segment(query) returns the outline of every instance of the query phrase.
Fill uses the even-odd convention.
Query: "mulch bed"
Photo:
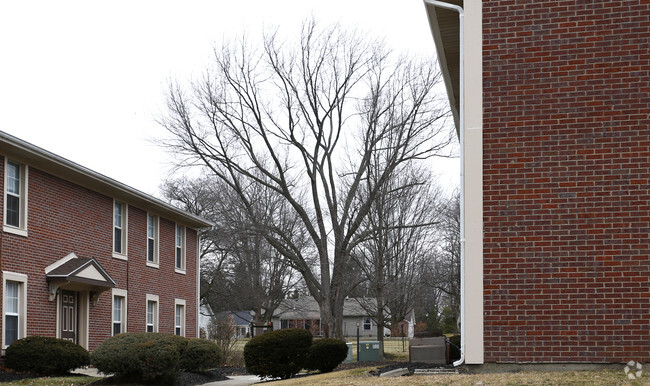
[[[372,375],[378,376],[383,373],[393,370],[407,367],[412,375],[416,369],[445,368],[454,368],[450,365],[435,365],[417,362],[397,362],[375,361],[373,362],[358,362],[339,365],[334,371],[339,371],[365,367],[377,367],[377,370],[371,371]],[[177,382],[177,386],[190,386],[227,380],[229,375],[247,375],[245,368],[237,367],[221,367],[213,370],[201,373],[182,373]],[[0,368],[0,383],[16,381],[24,379],[42,377],[40,376],[31,374],[17,373],[4,368]],[[95,385],[127,385],[123,380],[115,379],[112,377],[107,377],[92,383]],[[312,375],[310,374],[304,374],[300,377]],[[71,374],[68,376],[75,376],[78,374]]]

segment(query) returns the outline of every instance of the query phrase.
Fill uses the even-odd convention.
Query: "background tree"
[[[162,188],[163,194],[167,199],[189,211],[194,211],[215,223],[213,228],[202,233],[201,256],[201,303],[209,305],[212,312],[239,310],[255,311],[255,323],[269,322],[276,308],[293,288],[298,279],[296,273],[277,251],[270,246],[260,234],[250,227],[251,221],[247,220],[248,213],[234,197],[228,186],[215,178],[210,176],[189,180],[184,178],[167,181]],[[255,209],[259,218],[284,217],[284,223],[275,220],[274,223],[290,227],[295,225],[295,220],[291,221],[290,213],[284,213],[283,203],[272,195],[258,189],[255,201]]]
[[[298,42],[282,41],[277,33],[265,35],[260,49],[253,48],[245,40],[216,49],[214,65],[201,80],[191,83],[187,90],[176,83],[170,85],[167,97],[168,113],[159,120],[173,137],[166,145],[186,163],[202,165],[227,185],[237,198],[256,231],[301,274],[310,293],[319,303],[324,336],[342,336],[342,304],[351,287],[348,273],[352,265],[350,253],[363,238],[359,236],[360,228],[384,184],[407,164],[417,164],[444,151],[453,136],[445,123],[449,115],[437,93],[441,77],[433,58],[418,60],[395,56],[380,43],[366,40],[359,33],[348,33],[336,25],[322,30],[313,21],[304,24]],[[254,193],[259,186],[278,195],[300,220],[302,232],[297,235],[260,216],[255,209]],[[376,183],[360,196],[373,156],[385,160],[375,172]],[[303,245],[303,234],[308,235],[309,245]]]
[[[368,237],[354,249],[353,255],[363,274],[370,295],[376,299],[365,306],[376,321],[378,339],[383,342],[384,328],[389,328],[403,320],[414,306],[414,299],[419,292],[421,285],[421,269],[435,253],[437,239],[435,233],[440,214],[439,202],[441,194],[430,173],[419,169],[406,169],[392,178],[380,191],[370,210],[362,229]],[[372,185],[371,179],[367,179],[366,184]]]
[[[438,227],[439,246],[436,253],[432,259],[428,259],[422,269],[423,290],[419,297],[418,317],[421,321],[428,314],[428,328],[433,329],[439,329],[446,333],[458,333],[458,318],[460,314],[460,198],[457,191],[441,212],[440,221]]]

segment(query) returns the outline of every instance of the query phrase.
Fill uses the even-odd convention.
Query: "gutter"
[[[465,276],[465,201],[464,173],[465,165],[465,124],[464,71],[464,9],[460,6],[436,0],[424,0],[425,4],[441,8],[458,12],[459,16],[459,111],[459,129],[460,151],[460,241],[460,280],[461,302],[460,306],[461,340],[461,355],[459,360],[453,363],[454,366],[458,366],[464,363],[465,359]]]

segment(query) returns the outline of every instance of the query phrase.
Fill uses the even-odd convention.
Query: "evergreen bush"
[[[296,374],[304,367],[309,348],[312,343],[313,336],[308,330],[292,328],[294,329],[284,329],[268,332],[262,335],[256,336],[249,341],[244,348],[244,357],[246,368],[249,373],[264,377],[287,379]]]
[[[192,338],[187,340],[187,344],[184,351],[181,356],[180,363],[180,368],[189,372],[194,372],[207,370],[219,366],[222,357],[220,348],[217,344],[209,340]]]
[[[148,383],[173,384],[176,380],[180,373],[180,360],[187,344],[187,339],[175,335],[159,333],[124,333],[112,337],[103,342],[91,355],[91,364],[100,371],[107,374],[113,374],[120,378]]]
[[[88,352],[84,348],[77,344],[66,340],[48,337],[36,336],[32,336],[15,341],[6,349],[5,366],[16,371],[34,373],[42,375],[61,375],[76,368],[88,365],[90,357]]]
[[[311,370],[318,370],[323,373],[330,372],[347,358],[348,347],[345,341],[339,339],[327,338],[314,340],[314,341],[309,350],[305,367]]]

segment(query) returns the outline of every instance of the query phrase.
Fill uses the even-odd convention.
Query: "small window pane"
[[[11,162],[8,162],[7,177],[7,192],[12,193],[16,195],[20,195],[20,166]]]
[[[122,253],[122,230],[119,228],[115,228],[114,231],[114,251],[118,253]]]
[[[18,315],[5,315],[5,344],[8,346],[18,339]]]
[[[7,204],[6,215],[6,224],[11,226],[20,227],[20,198],[16,196],[7,195],[6,206]]]
[[[117,227],[122,227],[122,204],[117,202],[115,203],[114,212],[114,226]]]

